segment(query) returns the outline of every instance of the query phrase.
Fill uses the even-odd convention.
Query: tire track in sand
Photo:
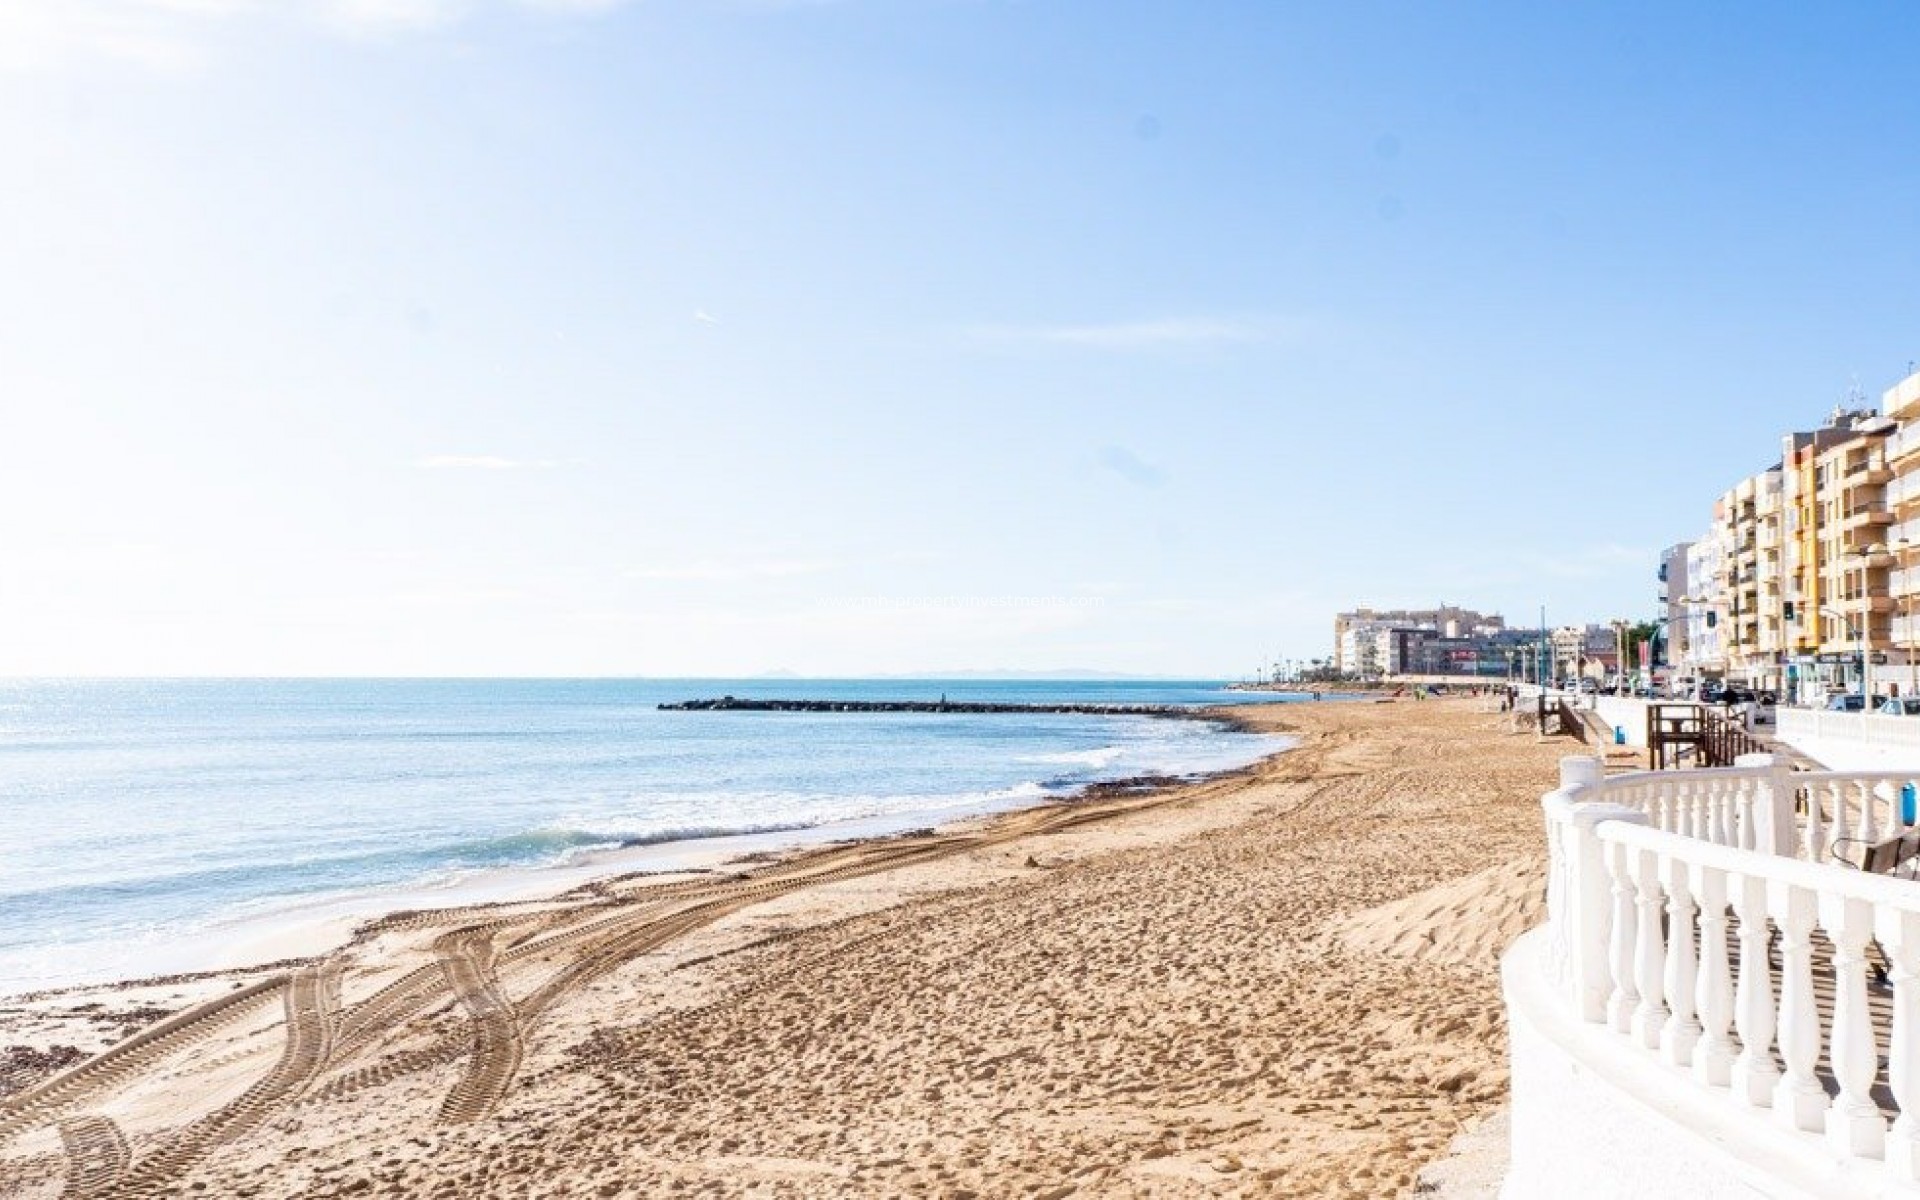
[[[93,1094],[125,1080],[180,1049],[200,1041],[251,1013],[253,1007],[287,985],[288,976],[275,976],[188,1009],[139,1032],[76,1066],[0,1103],[0,1145],[25,1128],[41,1126]]]
[[[75,1200],[110,1195],[118,1185],[130,1162],[131,1152],[124,1134],[112,1120],[100,1115],[85,1115],[60,1122],[60,1134],[68,1164],[62,1200]]]
[[[489,1113],[503,1097],[520,1064],[524,1051],[518,1017],[494,970],[495,947],[490,933],[470,934],[464,931],[443,937],[436,944],[439,965],[450,987],[471,1016],[471,1047],[465,1072],[444,1098],[437,1119],[442,1124],[471,1121]]]
[[[239,1138],[296,1097],[325,1064],[332,1041],[340,966],[331,960],[316,968],[304,968],[294,974],[285,989],[285,1038],[281,1056],[272,1069],[234,1101],[182,1129],[175,1137],[141,1160],[124,1176],[124,1192],[134,1195],[153,1195],[217,1145]]]

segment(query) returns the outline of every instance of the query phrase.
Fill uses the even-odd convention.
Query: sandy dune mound
[[[1353,915],[1331,932],[1345,949],[1357,955],[1389,955],[1475,970],[1493,969],[1505,947],[1522,933],[1544,921],[1544,871],[1538,863],[1519,861],[1502,864]]]

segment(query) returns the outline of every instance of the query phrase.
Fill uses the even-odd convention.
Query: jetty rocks
[[[756,712],[861,713],[1058,714],[1142,716],[1192,718],[1202,714],[1193,707],[1177,705],[1070,703],[1036,704],[953,701],[788,699],[747,699],[725,696],[715,699],[698,699],[657,705],[660,711],[737,711]]]

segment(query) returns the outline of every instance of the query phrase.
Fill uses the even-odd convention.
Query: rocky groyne
[[[747,699],[725,696],[659,704],[660,711],[713,711],[851,713],[1062,714],[1116,716],[1145,716],[1190,718],[1203,714],[1192,706],[1168,705],[1076,703],[1012,703],[936,700]]]

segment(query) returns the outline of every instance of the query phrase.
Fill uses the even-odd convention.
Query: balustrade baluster
[[[1662,858],[1660,875],[1667,889],[1668,948],[1664,966],[1664,989],[1669,1015],[1661,1031],[1660,1047],[1668,1061],[1679,1066],[1689,1066],[1703,1029],[1695,1017],[1697,960],[1693,934],[1695,905],[1688,866],[1677,858]]]
[[[1609,960],[1613,986],[1608,1001],[1608,1023],[1615,1030],[1628,1033],[1639,1002],[1634,973],[1637,958],[1636,935],[1638,926],[1637,895],[1629,867],[1631,853],[1620,843],[1607,843],[1604,857],[1612,887],[1612,917],[1609,935]]]
[[[1885,1143],[1885,1156],[1892,1174],[1903,1180],[1920,1180],[1920,914],[1882,908],[1877,914],[1877,936],[1891,963],[1892,1021],[1888,1060],[1889,1084],[1899,1112]]]
[[[1657,854],[1648,850],[1634,850],[1629,856],[1637,894],[1637,914],[1635,984],[1639,994],[1639,1004],[1633,1015],[1633,1034],[1645,1047],[1658,1049],[1667,1014],[1664,999],[1666,950],[1661,921],[1663,901]]]
[[[1735,802],[1735,845],[1743,849],[1752,850],[1758,846],[1757,824],[1758,820],[1756,809],[1760,792],[1757,779],[1743,778],[1736,787]]]
[[[1822,808],[1822,789],[1814,784],[1807,784],[1803,790],[1806,810],[1802,852],[1802,856],[1806,861],[1815,862],[1821,861],[1827,843],[1824,825],[1824,816]]]
[[[1740,962],[1735,998],[1735,1021],[1742,1048],[1733,1065],[1732,1083],[1736,1096],[1756,1107],[1769,1106],[1780,1072],[1771,1050],[1776,1026],[1775,996],[1768,953],[1769,925],[1767,886],[1763,879],[1742,875],[1733,879],[1732,902],[1740,924],[1738,935]]]
[[[1736,1050],[1729,1031],[1734,1005],[1733,983],[1727,942],[1727,877],[1715,868],[1696,866],[1692,869],[1691,888],[1699,905],[1700,959],[1698,966],[1696,1003],[1701,1023],[1701,1036],[1693,1050],[1692,1067],[1695,1075],[1701,1082],[1714,1086],[1728,1086]]]
[[[1800,888],[1773,882],[1769,888],[1769,908],[1779,928],[1782,963],[1778,1039],[1785,1072],[1775,1087],[1774,1110],[1791,1127],[1813,1131],[1822,1130],[1828,1099],[1814,1071],[1822,1042],[1812,977],[1812,935],[1816,914],[1813,894]]]
[[[1828,1059],[1840,1091],[1826,1114],[1827,1136],[1836,1150],[1854,1157],[1880,1158],[1884,1152],[1886,1122],[1870,1095],[1879,1066],[1876,1039],[1868,1014],[1866,980],[1866,944],[1872,932],[1872,903],[1825,893],[1819,899],[1820,921],[1834,947],[1833,963],[1834,997]],[[1861,797],[1870,803],[1870,793]]]
[[[1871,782],[1862,780],[1856,782],[1852,785],[1858,796],[1860,814],[1855,836],[1862,841],[1870,844],[1877,840],[1878,823],[1876,819],[1877,798],[1875,785]]]
[[[1830,836],[1817,850],[1814,861],[1827,861],[1831,858],[1833,845],[1847,841],[1854,835],[1850,832],[1853,826],[1848,810],[1846,788],[1841,783],[1830,783],[1827,787],[1833,802],[1833,813]]]

